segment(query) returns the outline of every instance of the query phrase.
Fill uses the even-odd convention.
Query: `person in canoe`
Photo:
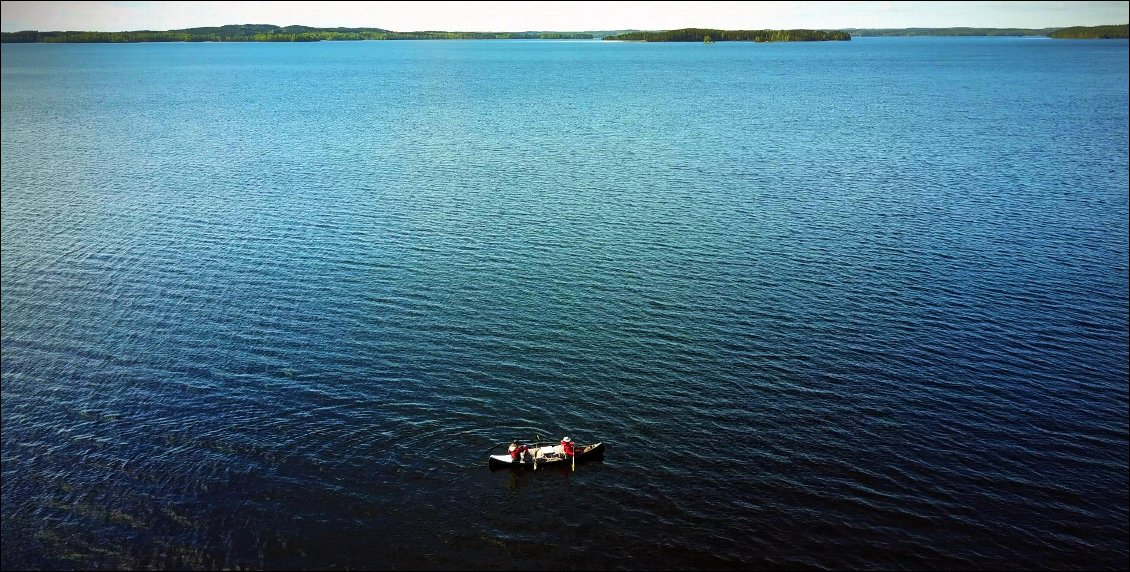
[[[508,449],[512,462],[519,463],[522,457],[528,450],[528,445],[519,445],[518,441],[516,440],[510,444]]]
[[[574,444],[569,436],[565,436],[561,441],[562,448],[564,455],[568,458],[574,456]]]

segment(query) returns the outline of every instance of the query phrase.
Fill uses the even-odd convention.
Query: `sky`
[[[1007,27],[1034,28],[1123,24],[1130,21],[1130,1],[1057,2],[901,2],[897,1],[789,2],[484,2],[473,1],[405,2],[47,2],[0,1],[0,31],[36,30],[45,31],[70,30],[98,31],[159,30],[246,23],[324,27],[373,27],[399,31],[439,30],[450,31],[584,31],[631,29],[657,30],[690,27],[733,29],[955,27]]]

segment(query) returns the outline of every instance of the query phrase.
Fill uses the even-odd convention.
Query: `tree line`
[[[159,31],[96,32],[86,31],[62,31],[42,32],[33,30],[1,33],[0,40],[5,43],[118,43],[141,42],[299,42],[322,41],[379,40],[483,39],[593,39],[590,33],[544,32],[455,32],[436,31],[397,32],[376,28],[316,28],[304,26],[242,25],[225,26]]]
[[[148,30],[116,32],[66,31],[43,32],[32,30],[0,33],[0,41],[7,43],[117,43],[140,42],[294,42],[372,40],[488,39],[593,39],[593,32],[455,32],[435,31],[397,32],[376,28],[324,28],[246,24],[159,31]],[[1104,26],[1030,29],[1016,28],[932,28],[820,30],[724,30],[691,28],[666,31],[631,31],[603,36],[608,40],[657,42],[703,42],[708,37],[713,41],[744,41],[763,42],[849,40],[854,36],[1014,36],[1037,35],[1068,39],[1115,39],[1128,37],[1128,24]]]
[[[1070,27],[1057,30],[1049,35],[1053,38],[1066,39],[1125,39],[1129,38],[1130,24],[1124,24],[1122,25],[1110,25],[1087,27]]]
[[[868,29],[844,29],[854,37],[895,36],[903,37],[910,36],[1043,36],[1055,38],[1090,39],[1127,38],[1127,25],[1108,25],[1104,26],[1057,28],[983,28],[961,27],[937,28]]]
[[[1047,36],[1057,28],[1030,29],[1026,28],[983,28],[961,27],[951,27],[949,28],[914,28],[892,29],[845,29],[855,37],[892,37],[973,36]]]
[[[713,42],[730,41],[777,42],[812,41],[846,41],[851,39],[851,35],[846,32],[836,31],[798,29],[788,30],[728,30],[687,28],[675,30],[652,32],[633,32],[603,37],[607,40],[657,42],[704,42],[708,36]]]

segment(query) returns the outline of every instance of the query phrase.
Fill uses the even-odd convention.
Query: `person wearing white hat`
[[[562,448],[564,453],[567,457],[574,457],[574,444],[569,436],[565,436],[561,441]]]

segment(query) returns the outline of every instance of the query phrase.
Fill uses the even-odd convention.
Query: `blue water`
[[[1128,568],[1128,43],[1017,38],[861,38],[849,42],[715,45],[500,41],[2,46],[2,568],[590,569],[905,568]],[[487,470],[486,449],[502,441],[566,436],[609,444],[605,462],[521,473]]]

